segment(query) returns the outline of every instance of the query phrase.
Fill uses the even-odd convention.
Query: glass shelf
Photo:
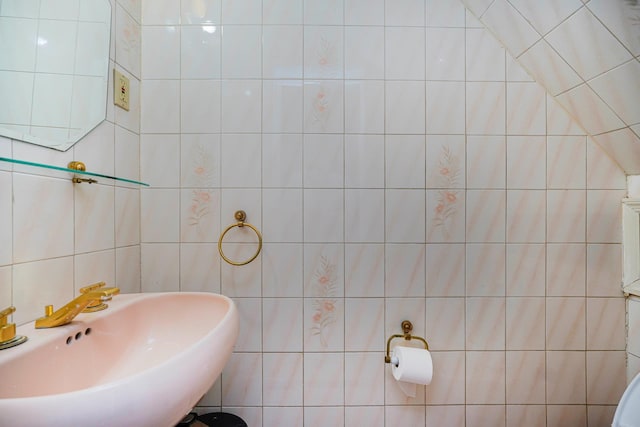
[[[142,186],[149,186],[149,184],[133,180],[111,176],[103,174],[96,173],[85,171],[80,171],[75,169],[71,169],[64,167],[55,166],[41,163],[32,162],[2,157],[0,157],[0,161],[4,162],[41,168],[71,173],[77,175],[82,175],[90,177],[103,178],[125,183],[134,184]]]

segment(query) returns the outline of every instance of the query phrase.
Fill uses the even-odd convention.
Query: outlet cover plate
[[[129,111],[129,98],[130,86],[129,79],[121,73],[114,68],[114,104],[124,109],[124,110]]]

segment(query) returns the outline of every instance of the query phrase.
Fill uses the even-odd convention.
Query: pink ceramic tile
[[[562,404],[582,404],[586,403],[585,356],[585,352],[573,351],[547,351],[547,358],[546,382],[547,386],[547,404],[553,405]],[[581,424],[563,424],[566,425],[583,425]],[[548,415],[552,415],[549,410]]]
[[[542,244],[508,244],[506,252],[506,292],[507,296],[545,296],[546,259],[546,245]]]
[[[545,350],[545,299],[541,297],[510,297],[506,299],[506,350]]]
[[[559,297],[555,298],[548,298],[546,304],[546,318],[547,350],[585,350],[586,346],[586,322],[585,317],[586,305],[585,298],[578,298]]]
[[[624,351],[587,351],[587,359],[586,372],[587,380],[587,403],[601,405],[606,404],[613,405],[617,405],[626,387],[626,355]]]
[[[623,298],[587,298],[587,350],[624,350],[626,346],[625,333],[626,320],[625,315],[625,304]]]
[[[585,296],[586,245],[582,244],[547,244],[547,274],[546,278],[547,292],[547,296]]]
[[[505,352],[501,351],[466,351],[466,401],[467,405],[485,404],[498,405],[505,403]]]
[[[506,354],[506,396],[507,404],[545,404],[545,351],[508,351]]]
[[[505,298],[467,298],[466,303],[466,350],[505,350],[505,311],[506,309]]]

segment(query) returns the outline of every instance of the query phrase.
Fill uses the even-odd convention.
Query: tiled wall
[[[116,284],[125,292],[140,291],[140,189],[121,186],[102,180],[97,184],[72,185],[69,174],[0,163],[0,306],[4,308],[13,304],[17,309],[12,320],[19,324],[42,316],[44,305],[51,304],[57,307],[69,301],[82,286],[99,281]],[[107,120],[66,153],[0,137],[0,156],[64,167],[73,159],[84,161],[90,171],[134,179],[139,179],[139,146],[140,4],[136,1],[112,2],[112,29],[110,69],[116,67],[131,78],[132,108],[130,112],[114,108],[111,88],[107,111]],[[22,2],[33,5],[37,1]]]
[[[580,124],[626,172],[636,174],[640,172],[640,108],[637,101],[640,96],[640,4],[634,0],[543,0],[534,2],[525,0],[463,0],[464,4],[496,35],[537,81],[541,83],[572,115]]]
[[[219,381],[201,403],[200,411],[223,409],[240,415],[252,426],[337,425],[402,426],[527,426],[608,425],[625,384],[625,308],[620,289],[620,200],[625,194],[625,176],[503,48],[457,1],[309,0],[150,0],[143,3],[142,52],[141,178],[153,186],[141,192],[142,290],[216,290],[234,298],[241,312],[241,331],[235,352]],[[434,381],[414,398],[404,396],[383,362],[384,343],[405,318],[414,322],[414,333],[430,340],[434,361]],[[245,267],[232,267],[220,260],[216,241],[238,208],[264,233],[264,250],[258,259]],[[223,249],[231,257],[242,260],[255,250],[250,231],[229,233]]]
[[[627,346],[628,354],[627,380],[629,381],[640,372],[640,299],[636,297],[631,297],[628,301],[628,342]]]

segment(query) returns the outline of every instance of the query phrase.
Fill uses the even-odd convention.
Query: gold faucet
[[[52,304],[45,307],[45,316],[40,318],[35,321],[35,328],[50,328],[64,325],[69,323],[81,312],[87,307],[100,305],[104,301],[109,300],[120,292],[119,288],[115,287],[104,287],[104,281],[88,287],[91,290],[85,291],[86,288],[81,289],[82,294],[54,312]]]
[[[1,311],[0,312],[0,350],[10,348],[23,343],[23,342],[27,341],[27,337],[19,335],[16,335],[16,327],[15,323],[8,323],[8,316],[15,312],[17,308],[11,306]]]

